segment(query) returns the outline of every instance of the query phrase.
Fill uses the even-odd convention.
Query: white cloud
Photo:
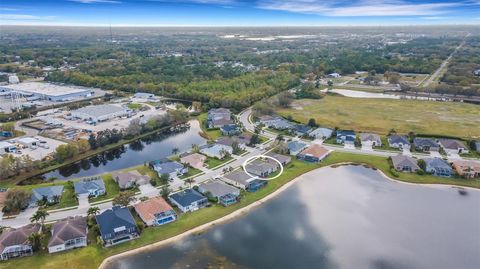
[[[401,0],[375,0],[369,1],[365,0],[355,1],[330,1],[328,2],[320,0],[288,0],[284,1],[268,0],[261,0],[257,3],[259,8],[264,9],[286,11],[298,13],[317,14],[328,16],[427,16],[447,13],[449,8],[455,7],[463,5],[463,2],[449,3],[412,3]]]
[[[13,8],[4,7],[0,7],[0,11],[17,11],[17,9]]]
[[[74,2],[86,4],[102,3],[115,4],[121,3],[121,1],[113,0],[70,0],[68,1]]]
[[[17,20],[21,20],[26,21],[24,20],[33,21],[37,21],[52,20],[56,18],[55,16],[39,16],[27,14],[0,14],[0,20],[10,20],[8,21]]]
[[[148,0],[146,1],[155,2],[174,3],[187,3],[204,4],[208,4],[227,5],[231,5],[237,3],[237,1],[235,0]]]

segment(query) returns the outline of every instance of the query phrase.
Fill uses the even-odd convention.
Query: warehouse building
[[[54,102],[60,102],[69,101],[75,99],[91,97],[93,94],[95,89],[90,88],[86,88],[68,85],[61,85],[49,83],[37,82],[24,82],[26,83],[21,83],[9,85],[3,88],[6,88],[19,93],[27,97],[32,97],[38,100],[46,100]]]
[[[88,106],[72,111],[71,112],[71,116],[75,118],[81,119],[87,121],[97,122],[106,121],[113,118],[118,117],[127,116],[131,111],[127,108],[122,107],[120,106],[107,104],[105,105]]]

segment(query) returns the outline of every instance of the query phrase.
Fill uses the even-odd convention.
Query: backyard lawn
[[[291,108],[279,109],[278,113],[285,117],[291,115],[295,121],[307,123],[310,118],[314,118],[318,124],[330,127],[334,127],[385,134],[392,128],[399,133],[407,133],[412,131],[418,134],[423,134],[453,136],[464,138],[480,138],[480,106],[466,103],[411,100],[369,99],[365,98],[361,99],[327,95],[323,98],[318,100],[307,99],[297,100],[292,103]]]
[[[92,198],[88,201],[92,202],[95,202],[113,198],[114,197],[120,192],[120,189],[118,185],[113,179],[112,174],[106,174],[101,176],[104,182],[106,190],[106,195],[101,196],[94,198]]]
[[[198,169],[192,167],[188,167],[188,172],[185,174],[179,177],[180,178],[182,179],[194,176],[199,174],[203,172],[202,171]]]
[[[206,136],[205,138],[209,140],[215,140],[222,136],[221,132],[219,128],[211,129],[207,129],[206,126],[207,117],[207,113],[203,113],[198,116],[198,120],[199,120],[202,131],[205,135]]]
[[[230,156],[223,159],[220,159],[208,157],[205,162],[206,163],[208,168],[211,169],[216,167],[233,159],[234,158]]]

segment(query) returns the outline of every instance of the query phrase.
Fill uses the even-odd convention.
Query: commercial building
[[[81,119],[87,121],[97,122],[106,121],[117,117],[121,117],[129,115],[130,111],[128,108],[121,107],[121,106],[107,104],[105,105],[88,106],[78,109],[71,112],[71,116],[75,118]]]
[[[62,85],[49,83],[39,82],[25,82],[23,83],[13,84],[6,87],[25,96],[34,97],[38,99],[46,100],[55,102],[68,101],[81,98],[86,98],[92,96],[93,89],[74,86],[68,85]]]

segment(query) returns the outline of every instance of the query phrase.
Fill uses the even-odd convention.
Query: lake
[[[334,168],[322,168],[305,175],[303,179],[248,214],[210,229],[201,234],[188,236],[172,244],[118,259],[108,265],[108,269],[140,268],[144,269],[171,268],[294,268],[417,269],[476,269],[480,268],[480,192],[472,190],[460,191],[456,188],[412,185],[390,181],[384,178],[376,171],[359,166],[349,166]]]
[[[130,167],[142,164],[146,162],[170,156],[173,148],[177,148],[181,151],[189,150],[192,144],[202,145],[207,141],[199,135],[201,129],[198,120],[189,121],[190,128],[182,132],[167,134],[155,134],[141,139],[137,141],[83,160],[52,171],[41,176],[46,179],[53,177],[60,179],[69,179],[69,178],[90,176]]]

